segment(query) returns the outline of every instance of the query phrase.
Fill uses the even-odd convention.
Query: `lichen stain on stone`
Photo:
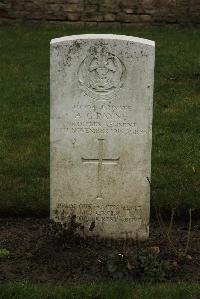
[[[89,52],[90,54],[97,55],[100,51],[103,52],[107,51],[108,45],[109,44],[105,41],[101,41],[101,40],[97,42],[94,45],[89,48]]]
[[[66,59],[65,61],[67,66],[71,66],[72,58],[76,53],[77,55],[77,52],[80,52],[81,48],[81,42],[77,41],[76,41],[74,42],[73,43],[73,44],[69,46],[66,45],[65,48],[66,46]]]

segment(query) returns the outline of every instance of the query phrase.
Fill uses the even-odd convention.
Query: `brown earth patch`
[[[49,232],[49,219],[13,219],[0,219],[0,248],[5,248],[10,251],[9,257],[0,258],[0,282],[11,281],[18,281],[27,280],[35,282],[41,282],[92,281],[103,280],[111,278],[110,274],[107,270],[106,262],[109,255],[116,249],[121,253],[126,248],[119,244],[114,247],[107,243],[106,245],[98,241],[90,240],[77,244],[75,242],[73,247],[70,243],[69,248],[63,249],[61,245],[55,244],[53,238]],[[171,249],[167,238],[163,236],[157,222],[152,222],[150,229],[150,237],[148,241],[142,242],[136,242],[131,245],[127,245],[129,251],[134,252],[140,247],[154,246],[159,247],[161,257],[165,260],[176,265],[177,269],[170,281],[200,281],[200,225],[193,226],[191,231],[190,244],[188,252],[188,257],[179,261]],[[176,224],[173,229],[171,235],[175,246],[180,249],[184,249],[187,238],[187,226],[183,224]]]

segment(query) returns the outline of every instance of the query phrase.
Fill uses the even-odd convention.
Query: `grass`
[[[156,41],[156,58],[154,108],[153,146],[152,159],[152,194],[151,201],[152,207],[160,207],[169,210],[177,204],[181,213],[185,213],[191,207],[198,213],[200,209],[200,103],[200,29],[192,27],[123,27],[108,28],[92,27],[73,27],[68,25],[23,24],[19,25],[0,25],[0,68],[1,72],[0,81],[0,102],[1,106],[0,133],[0,216],[6,215],[29,216],[47,216],[49,212],[49,43],[52,38],[73,34],[92,33],[113,33],[130,35],[148,38]]]
[[[200,285],[195,283],[191,284],[171,284],[147,285],[137,285],[133,283],[123,282],[110,282],[110,283],[67,285],[54,286],[56,285],[21,283],[9,283],[0,285],[0,293],[1,299],[49,299],[94,299],[155,299],[169,299],[173,298],[178,299],[200,299]]]

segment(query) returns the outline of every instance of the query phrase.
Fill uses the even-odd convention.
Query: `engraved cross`
[[[102,193],[102,187],[103,181],[102,183],[103,173],[103,165],[114,165],[118,164],[119,158],[109,159],[104,159],[103,157],[104,143],[104,139],[98,139],[99,144],[98,151],[98,158],[96,159],[87,159],[82,157],[82,162],[85,163],[93,163],[97,164],[98,168],[98,193],[96,199],[101,199],[103,198]]]

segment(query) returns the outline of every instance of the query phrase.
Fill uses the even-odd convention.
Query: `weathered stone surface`
[[[87,5],[87,11],[85,11],[84,15],[88,15],[89,14],[95,18],[98,10],[99,10],[99,4],[89,4],[91,5]]]
[[[80,36],[70,36],[51,40],[51,216],[54,220],[69,223],[73,215],[77,215],[75,220],[84,226],[84,235],[97,235],[101,237],[143,239],[148,238],[149,228],[149,211],[150,189],[149,183],[151,163],[153,78],[154,78],[154,41],[125,36],[111,35],[84,35]]]
[[[8,13],[6,9],[2,8],[0,8],[0,17],[8,17]]]
[[[82,12],[84,9],[84,5],[82,4],[83,5],[72,4],[68,4],[64,6],[63,5],[63,10],[69,12]]]
[[[81,17],[79,13],[67,13],[66,16],[66,20],[73,21],[78,21],[82,18]]]
[[[139,23],[140,21],[140,15],[130,14],[126,14],[126,18],[124,13],[121,13],[117,15],[116,20],[120,22],[127,23]]]
[[[116,15],[114,15],[116,14],[106,13],[103,18],[104,21],[108,22],[112,22],[116,20]]]
[[[127,14],[133,14],[134,13],[134,9],[132,8],[124,8],[123,11]]]
[[[200,15],[199,0],[178,0],[180,1],[172,0],[104,0],[26,0],[14,1],[12,0],[1,0],[0,7],[0,19],[5,20],[3,19],[29,20],[34,20],[67,21],[72,21],[70,20],[85,22],[114,22],[116,21],[124,23],[141,23],[144,18],[144,23],[200,23]],[[81,17],[74,17],[66,14],[69,12],[75,15],[79,14]],[[118,19],[109,17],[112,15],[118,15]],[[149,15],[150,17],[140,17],[140,15]]]
[[[102,22],[104,17],[103,15],[99,14],[96,13],[95,15],[91,12],[92,13],[88,13],[86,14],[81,16],[81,20],[85,22]]]
[[[152,18],[151,15],[140,15],[140,19],[141,23],[149,23],[150,22]]]

